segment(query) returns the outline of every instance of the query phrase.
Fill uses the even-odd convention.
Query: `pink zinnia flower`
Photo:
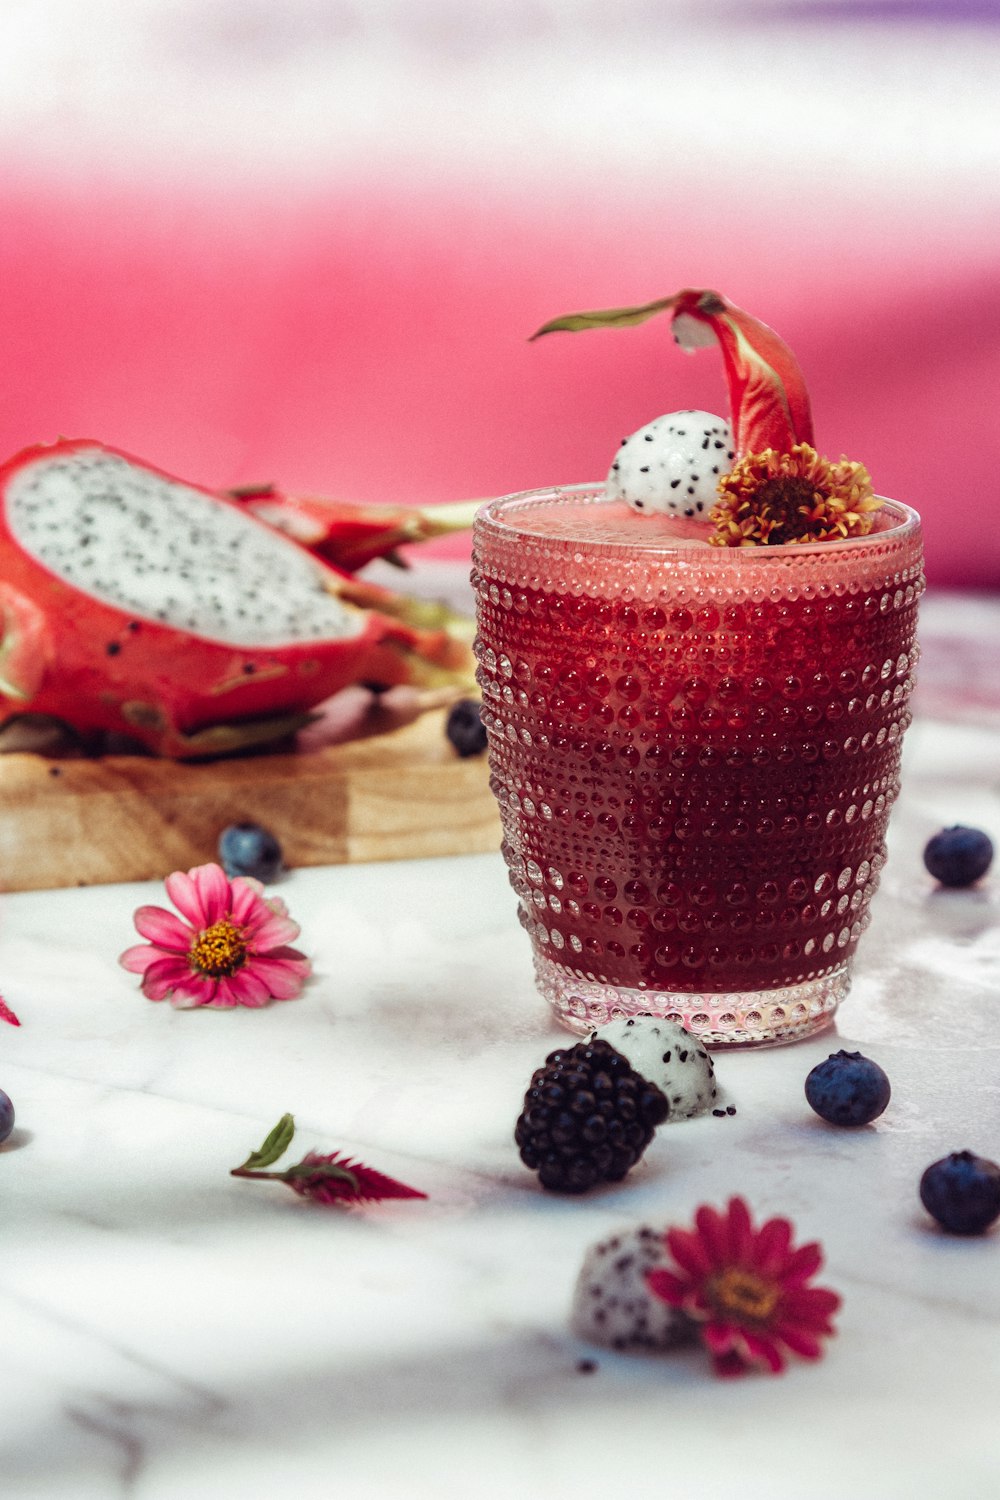
[[[693,1230],[670,1229],[664,1241],[679,1270],[654,1269],[647,1272],[647,1284],[655,1296],[682,1310],[699,1324],[699,1334],[712,1355],[717,1375],[741,1375],[754,1365],[779,1374],[784,1368],[786,1350],[813,1361],[822,1354],[821,1337],[835,1333],[830,1320],[842,1300],[834,1291],[807,1285],[822,1263],[822,1253],[817,1242],[792,1249],[793,1225],[785,1218],[772,1218],[756,1230],[744,1199],[734,1197],[722,1213],[705,1204],[698,1209]]]
[[[185,921],[159,906],[140,906],[133,915],[136,929],[149,942],[131,947],[119,957],[123,967],[142,976],[142,989],[147,998],[158,1001],[169,997],[175,1008],[261,1006],[271,999],[285,1000],[296,997],[310,971],[309,959],[288,944],[299,935],[299,926],[289,918],[284,901],[264,896],[261,882],[241,875],[230,881],[218,864],[206,864],[185,872],[175,872],[164,881],[167,894]]]

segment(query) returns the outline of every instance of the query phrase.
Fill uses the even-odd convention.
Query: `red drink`
[[[916,604],[922,589],[919,519],[905,507],[886,502],[870,535],[842,542],[726,550],[684,537],[668,518],[645,519],[592,488],[542,492],[491,503],[476,522],[474,560],[479,626],[478,656],[493,782],[503,818],[505,858],[534,947],[539,985],[564,1023],[581,1032],[616,1015],[644,1012],[675,1018],[717,1045],[795,1039],[828,1024],[849,982],[849,967],[884,860],[886,823],[898,788],[900,751],[915,658]]]

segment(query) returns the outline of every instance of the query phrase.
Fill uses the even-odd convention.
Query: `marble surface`
[[[575,1200],[544,1194],[517,1159],[510,1134],[531,1071],[560,1040],[533,992],[528,951],[499,856],[294,871],[281,885],[317,970],[301,999],[257,1012],[179,1012],[145,1001],[115,958],[132,940],[132,909],[162,895],[156,884],[8,895],[0,902],[0,989],[23,1025],[0,1028],[0,1084],[16,1102],[17,1129],[0,1153],[2,1370],[0,1492],[14,1500],[247,1500],[438,1496],[446,1487],[478,1500],[656,1492],[689,1500],[838,1500],[842,1497],[992,1499],[1000,1490],[996,1393],[1000,1376],[1000,1231],[964,1242],[935,1231],[916,1198],[921,1169],[938,1156],[963,1147],[1000,1159],[1000,870],[968,893],[938,892],[919,861],[924,840],[946,822],[974,822],[1000,843],[1000,600],[928,597],[923,672],[883,883],[836,1030],[794,1047],[717,1058],[718,1077],[737,1114],[666,1125],[625,1183]],[[698,1352],[636,1359],[585,1346],[567,1330],[567,1304],[585,1246],[616,1226],[687,1221],[700,1201],[721,1201],[741,1190],[759,1215],[786,1214],[827,1250],[821,1281],[843,1294],[838,1336],[818,1366],[797,1365],[782,1377],[719,1383]],[[238,1181],[228,1175],[285,1110],[295,1113],[301,1148],[342,1149],[425,1190],[430,1198],[342,1212],[302,1202],[281,1185]],[[838,1046],[859,1047],[886,1067],[894,1098],[877,1124],[851,1133],[824,1126],[805,1106],[801,1085],[810,1067]]]

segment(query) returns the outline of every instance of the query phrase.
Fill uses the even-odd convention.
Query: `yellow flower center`
[[[732,1266],[722,1271],[708,1282],[706,1289],[708,1297],[718,1312],[737,1321],[744,1322],[765,1323],[773,1313],[780,1299],[779,1285],[752,1272]]]
[[[193,943],[189,952],[190,961],[195,968],[212,978],[229,977],[236,973],[245,962],[247,950],[242,931],[226,918],[215,923],[198,934]]]

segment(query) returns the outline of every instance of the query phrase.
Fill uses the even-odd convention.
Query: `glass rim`
[[[619,503],[606,500],[603,481],[568,485],[550,485],[506,494],[485,501],[475,515],[475,529],[486,529],[497,537],[524,537],[557,548],[575,548],[605,555],[678,557],[693,562],[691,545],[669,537],[652,537],[639,548],[631,541],[556,534],[549,530],[535,530],[522,522],[513,525],[506,513],[522,506],[522,516],[531,502],[567,500],[588,497],[595,503]],[[921,527],[920,513],[905,503],[878,495],[882,503],[879,515],[889,512],[898,518],[896,523],[865,534],[846,538],[732,548],[712,547],[698,548],[695,555],[704,561],[711,555],[720,564],[726,561],[735,566],[751,566],[770,560],[808,555],[863,551],[875,545],[904,541]]]

